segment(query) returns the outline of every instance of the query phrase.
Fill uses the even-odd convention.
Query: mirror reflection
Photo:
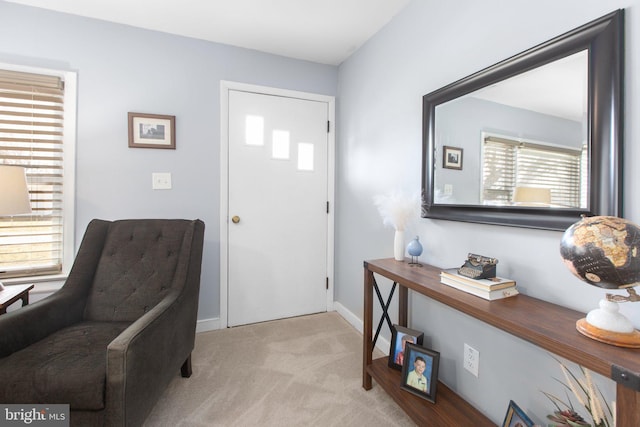
[[[568,209],[587,208],[589,191],[588,102],[588,52],[585,50],[435,106],[435,148],[433,201],[435,205],[464,205],[534,207]]]

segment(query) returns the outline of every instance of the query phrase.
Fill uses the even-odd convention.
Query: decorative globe
[[[592,285],[607,289],[617,289],[633,287],[640,282],[640,226],[621,218],[609,216],[584,217],[584,218],[570,226],[564,233],[560,245],[560,253],[565,264],[573,274],[582,280]]]

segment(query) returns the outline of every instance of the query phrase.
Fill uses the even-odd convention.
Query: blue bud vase
[[[418,257],[423,253],[423,247],[419,240],[419,236],[415,236],[417,237],[409,243],[407,247],[407,251],[411,257],[410,265],[414,265],[421,266],[418,262]]]

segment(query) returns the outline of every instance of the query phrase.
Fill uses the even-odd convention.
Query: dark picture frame
[[[509,403],[508,409],[505,418],[503,422],[502,427],[533,427],[534,425],[533,421],[529,418],[515,402],[512,399]]]
[[[392,330],[392,336],[390,346],[388,361],[388,366],[401,371],[403,366],[404,354],[406,342],[419,345],[423,344],[424,333],[422,332],[397,325],[393,325]]]
[[[415,344],[407,343],[405,347],[406,356],[405,354],[401,378],[400,388],[433,403],[435,403],[438,378],[438,373],[440,353]],[[421,363],[424,364],[422,375],[415,373]],[[422,384],[426,381],[426,384]]]
[[[128,146],[132,148],[145,148],[176,149],[175,126],[175,116],[129,112],[128,115],[128,123],[129,139]]]
[[[449,169],[462,170],[463,166],[463,150],[462,148],[447,146],[443,146],[443,168]]]

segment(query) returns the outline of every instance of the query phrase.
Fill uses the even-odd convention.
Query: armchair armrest
[[[40,340],[58,330],[82,320],[87,297],[97,264],[102,252],[103,242],[110,223],[102,220],[93,220],[88,226],[75,260],[64,286],[58,291],[42,300],[5,315],[0,316],[0,357],[5,357]]]
[[[178,373],[181,366],[193,349],[197,303],[197,294],[195,299],[189,297],[189,293],[182,290],[176,290],[170,293],[151,310],[136,321],[109,344],[107,349],[106,420],[105,425],[115,426],[136,425],[142,424],[155,403],[173,377]],[[184,332],[190,329],[194,331],[191,335]]]
[[[74,293],[62,289],[41,300],[4,315],[0,316],[0,357],[5,357],[42,339],[54,332],[81,320],[85,301],[77,297]]]

